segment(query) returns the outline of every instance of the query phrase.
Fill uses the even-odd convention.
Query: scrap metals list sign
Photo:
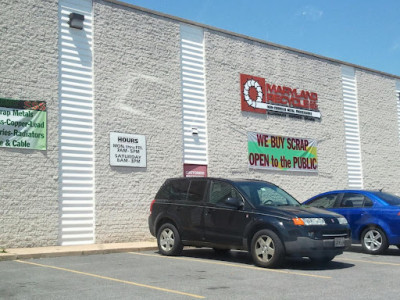
[[[141,135],[128,134],[122,133],[110,132],[110,165],[115,166],[138,167],[146,167],[146,143],[145,136]]]
[[[248,158],[249,168],[256,169],[263,169],[291,171],[318,172],[317,145],[317,141],[315,140],[302,138],[284,137],[253,132],[248,132]]]
[[[46,135],[47,125],[47,119],[46,102],[42,101],[26,101],[0,98],[0,147],[29,149],[42,150],[46,150],[47,134]]]

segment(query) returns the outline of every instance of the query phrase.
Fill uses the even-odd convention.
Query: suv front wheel
[[[159,228],[157,235],[157,241],[159,250],[161,254],[169,256],[174,256],[178,255],[182,252],[183,246],[180,237],[179,233],[174,225],[169,223],[165,223]]]
[[[267,229],[264,229],[257,232],[254,236],[251,243],[251,252],[254,263],[259,266],[264,267],[273,268],[279,266],[283,262],[285,251],[282,243],[279,237],[272,231]]]

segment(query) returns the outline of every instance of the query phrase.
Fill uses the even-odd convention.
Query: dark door
[[[204,235],[204,229],[202,225],[202,218],[204,206],[204,196],[207,189],[207,179],[195,179],[191,180],[187,179],[181,179],[173,182],[170,187],[171,188],[170,195],[172,201],[168,213],[176,221],[182,240],[198,241],[203,239]]]
[[[242,207],[240,208],[229,206],[224,202],[229,198],[237,198],[243,201],[243,199],[236,189],[230,184],[223,181],[213,180],[210,185],[209,190],[208,200],[205,205],[204,216],[205,240],[216,245],[231,247],[238,246],[242,246],[243,241],[242,239],[244,230],[246,225],[250,220],[249,216]]]

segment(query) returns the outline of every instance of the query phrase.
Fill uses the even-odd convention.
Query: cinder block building
[[[113,0],[66,0],[16,1],[0,0],[1,17],[0,54],[0,147],[2,178],[0,182],[0,247],[21,247],[138,241],[151,239],[147,224],[150,203],[159,187],[167,177],[202,176],[263,179],[277,184],[302,201],[320,192],[340,188],[383,189],[397,194],[400,173],[399,120],[400,77],[349,63],[290,48],[159,13]]]

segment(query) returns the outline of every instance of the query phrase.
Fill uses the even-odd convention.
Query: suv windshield
[[[236,182],[235,184],[243,194],[245,194],[247,199],[256,207],[263,206],[300,206],[299,202],[286,192],[278,187],[274,185],[270,184],[266,182],[252,182]]]
[[[400,205],[400,197],[388,193],[380,192],[373,192],[373,194],[377,196],[386,202],[390,205]]]

